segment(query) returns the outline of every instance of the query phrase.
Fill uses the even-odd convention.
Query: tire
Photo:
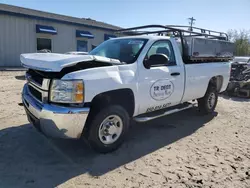
[[[215,109],[217,104],[218,98],[218,93],[216,89],[217,88],[213,86],[209,86],[206,92],[204,97],[199,99],[198,100],[198,105],[199,111],[203,114],[208,114],[214,112]]]
[[[122,144],[125,139],[126,136],[129,129],[129,125],[130,119],[128,114],[126,110],[122,107],[118,105],[112,105],[105,108],[104,108],[95,115],[90,117],[94,118],[89,121],[87,136],[87,140],[91,148],[100,153],[106,153],[111,152],[117,149]],[[105,133],[105,136],[101,136],[104,135]],[[112,124],[113,123],[113,125],[109,125]]]

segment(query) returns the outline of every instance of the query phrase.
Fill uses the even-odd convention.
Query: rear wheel
[[[205,96],[202,98],[198,99],[198,105],[200,112],[202,112],[204,114],[212,113],[215,109],[217,104],[218,98],[218,93],[216,89],[217,88],[213,86],[209,86],[209,87],[206,92]]]
[[[89,128],[88,132],[87,139],[91,147],[95,150],[101,153],[107,153],[116,150],[123,142],[128,131],[129,125],[129,116],[127,112],[123,107],[117,105],[113,105],[107,107],[103,109],[94,116],[92,116],[93,118],[88,126]]]

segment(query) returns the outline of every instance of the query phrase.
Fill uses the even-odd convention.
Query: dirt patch
[[[21,102],[21,91],[24,84],[24,72],[0,72],[0,153],[0,187],[80,187],[175,187],[250,187],[250,100],[224,97],[220,97],[215,113],[207,116],[201,116],[195,108],[147,123],[133,124],[128,139],[122,147],[114,153],[103,155],[96,154],[87,147],[83,142],[67,140],[51,140],[40,134],[28,123],[22,106],[17,105]]]

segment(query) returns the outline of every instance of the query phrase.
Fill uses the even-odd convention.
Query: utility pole
[[[196,21],[196,19],[192,17],[187,19],[190,20],[189,23],[191,32],[193,29],[194,28],[192,28],[195,23],[194,21]]]

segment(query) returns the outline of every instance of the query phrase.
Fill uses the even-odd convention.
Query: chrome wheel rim
[[[212,109],[214,107],[216,99],[216,97],[215,93],[211,93],[208,98],[208,105],[209,109]]]
[[[107,144],[111,144],[118,140],[122,132],[123,127],[123,123],[121,118],[119,116],[115,115],[111,115],[107,117],[106,117],[101,124],[99,128],[99,138],[102,143]]]

